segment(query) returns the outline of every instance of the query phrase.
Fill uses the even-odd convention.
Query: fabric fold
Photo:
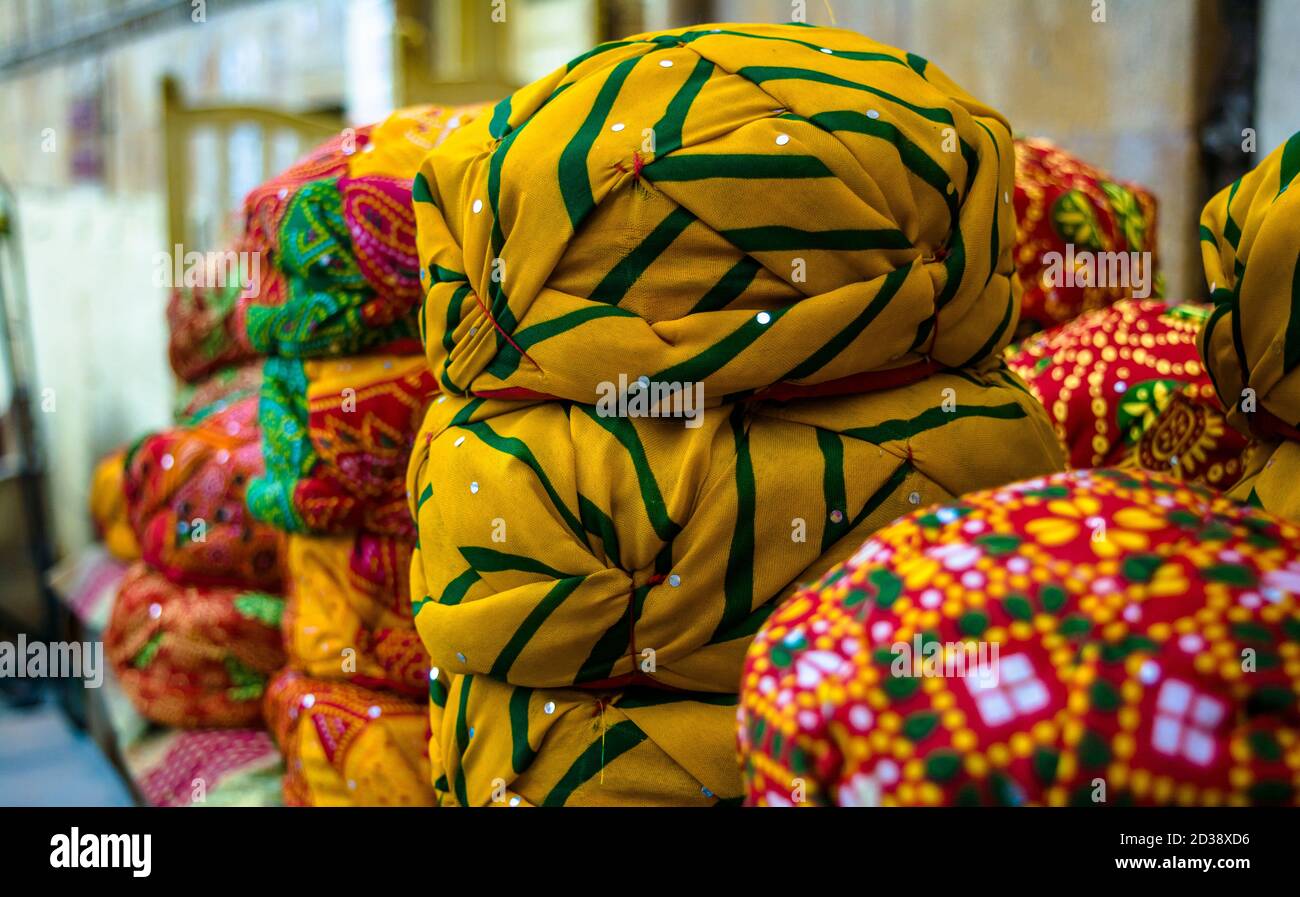
[[[1300,217],[1300,191],[1290,190],[1300,174],[1300,132],[1261,161],[1257,167],[1211,199],[1201,215],[1201,254],[1215,307],[1199,338],[1201,353],[1232,426],[1255,437],[1260,443],[1247,460],[1245,475],[1230,494],[1292,520],[1300,517],[1300,428],[1300,312],[1296,311],[1300,288],[1300,237],[1295,226]]]

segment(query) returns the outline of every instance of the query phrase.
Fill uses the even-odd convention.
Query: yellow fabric
[[[847,31],[778,25],[714,25],[641,36],[602,45],[497,104],[430,152],[411,188],[426,295],[419,324],[428,360],[442,387],[415,441],[406,486],[420,541],[411,563],[415,624],[436,668],[430,753],[439,799],[449,804],[708,803],[739,797],[733,716],[742,660],[754,633],[784,594],[848,557],[870,533],[913,508],[1064,467],[1046,412],[998,359],[1017,324],[1020,286],[1014,275],[1013,149],[1009,124],[923,60]],[[692,420],[609,408],[609,400],[640,380],[655,397],[692,396]]]
[[[1279,437],[1262,417],[1267,416],[1293,431],[1300,428],[1300,190],[1294,189],[1300,174],[1300,136],[1298,132],[1239,180],[1223,190],[1206,205],[1201,218],[1201,251],[1216,308],[1201,332],[1200,350],[1233,426],[1260,437],[1262,444],[1251,452],[1245,477],[1228,494],[1293,520],[1300,519],[1300,444]]]
[[[427,716],[423,704],[353,685],[312,679],[299,673],[285,671],[272,682],[264,702],[268,723],[286,759],[285,802],[291,805],[324,806],[429,806],[435,802],[429,783],[426,747]]]
[[[141,548],[128,519],[124,490],[125,474],[125,450],[119,450],[103,458],[96,466],[92,475],[90,491],[90,509],[93,521],[102,538],[106,549],[115,557],[124,561],[138,560],[141,555]]]
[[[321,537],[290,535],[288,541],[289,596],[283,622],[285,645],[290,665],[317,678],[343,680],[422,695],[427,685],[427,660],[414,631],[405,581],[408,577],[410,548],[393,540],[370,536]]]
[[[608,694],[562,689],[535,690],[510,686],[484,677],[443,675],[435,682],[430,707],[431,737],[428,751],[440,806],[701,806],[740,801],[741,781],[734,757],[736,702],[735,696],[683,695],[643,688]]]
[[[372,175],[409,178],[415,172],[426,155],[459,127],[471,121],[485,110],[484,103],[457,107],[415,106],[397,110],[369,130],[369,140],[358,153],[351,155],[348,162],[348,177],[358,177]]]
[[[449,137],[422,165],[413,189],[419,256],[432,276],[422,319],[428,360],[448,392],[479,394],[507,388],[594,404],[603,384],[629,373],[656,381],[707,381],[709,405],[780,382],[817,384],[931,358],[944,366],[967,366],[997,354],[1014,333],[1021,289],[1014,276],[1013,145],[1008,122],[924,60],[846,30],[760,24],[701,26],[606,43],[508,98]]]
[[[695,430],[678,421],[600,417],[591,407],[441,398],[431,406],[413,451],[408,486],[421,539],[411,564],[416,626],[435,666],[456,674],[488,674],[513,684],[544,688],[599,683],[638,674],[675,688],[732,693],[749,639],[778,599],[848,557],[869,534],[904,513],[970,491],[1062,469],[1063,456],[1043,408],[1004,367],[992,365],[987,373],[939,374],[907,387],[864,395],[709,409]],[[640,619],[627,626],[634,603]]]

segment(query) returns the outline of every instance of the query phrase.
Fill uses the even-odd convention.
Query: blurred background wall
[[[1112,173],[1153,187],[1161,203],[1160,248],[1171,297],[1203,297],[1195,223],[1206,197],[1259,158],[1241,151],[1242,129],[1254,128],[1263,154],[1300,126],[1300,0],[1092,0],[302,0],[0,0],[0,175],[13,189],[29,319],[14,322],[30,335],[29,393],[55,402],[34,414],[49,466],[48,487],[56,554],[71,552],[91,538],[84,508],[90,468],[99,455],[167,423],[174,386],[165,355],[164,290],[152,285],[154,253],[170,249],[169,202],[179,202],[190,249],[220,249],[243,192],[294,158],[300,143],[250,127],[199,129],[179,149],[189,172],[180,198],[169,192],[162,81],[170,75],[182,104],[275,110],[345,125],[375,120],[405,102],[489,99],[541,75],[597,42],[637,31],[715,21],[803,21],[851,28],[928,57],[972,93],[1007,114],[1018,134],[1046,136]],[[11,300],[17,288],[12,264],[0,269]],[[13,384],[0,381],[0,415],[8,410]]]

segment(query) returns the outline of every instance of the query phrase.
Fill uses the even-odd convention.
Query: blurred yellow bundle
[[[108,551],[119,560],[130,561],[138,559],[141,553],[141,548],[128,517],[124,486],[126,473],[125,468],[127,450],[121,449],[103,457],[95,467],[91,482],[90,511],[96,530]]]

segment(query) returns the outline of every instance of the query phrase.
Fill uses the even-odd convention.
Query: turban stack
[[[1021,289],[1014,273],[1013,149],[1008,123],[924,60],[839,29],[724,24],[652,34],[601,45],[464,126],[424,160],[413,189],[425,299],[419,323],[429,364],[443,390],[426,414],[409,467],[408,494],[420,538],[411,567],[416,626],[434,664],[431,757],[438,798],[445,804],[710,803],[738,798],[729,724],[744,653],[757,629],[785,595],[848,557],[865,536],[912,508],[1063,465],[1046,413],[999,357],[1016,329]]]
[[[288,764],[283,790],[287,803],[432,803],[425,746],[428,661],[411,622],[408,573],[414,531],[404,494],[406,464],[425,406],[439,387],[421,355],[417,320],[422,293],[411,200],[413,177],[424,155],[479,110],[421,107],[398,111],[378,125],[346,130],[283,173],[254,189],[244,202],[244,229],[233,250],[257,277],[223,287],[176,290],[170,311],[173,365],[189,380],[249,359],[263,358],[256,387],[257,465],[248,473],[245,503],[253,524],[286,543],[282,632],[288,668],[265,699],[269,723]],[[218,373],[187,401],[199,416],[249,385],[236,373]],[[419,785],[391,795],[385,789],[406,787],[389,775],[404,764],[420,770]],[[377,724],[371,710],[387,714]]]
[[[1046,408],[1072,467],[1139,466],[1225,491],[1239,480],[1247,441],[1231,427],[1197,350],[1197,338],[1211,308],[1195,304],[1169,305],[1154,301],[1121,300],[1113,305],[1091,311],[1052,330],[1033,335],[1006,352],[1008,363]]]
[[[1140,185],[1122,182],[1043,139],[1033,138],[1015,141],[1016,264],[1023,284],[1022,329],[1052,328],[1079,315],[1125,299],[1159,297],[1163,292],[1163,279],[1157,269],[1156,198]],[[1110,263],[1100,264],[1098,253],[1119,253],[1129,255],[1126,265],[1112,270],[1128,272],[1128,278],[1112,278]],[[1145,260],[1138,279],[1131,253]]]
[[[105,635],[105,649],[121,687],[142,716],[171,727],[234,727],[255,725],[261,720],[261,703],[267,680],[285,661],[279,632],[284,601],[278,596],[237,588],[210,586],[181,586],[142,562],[134,564],[121,583]]]
[[[1258,440],[1247,460],[1245,476],[1229,494],[1292,520],[1300,520],[1300,359],[1300,190],[1292,189],[1300,175],[1300,134],[1296,134],[1262,161],[1260,165],[1214,197],[1203,210],[1200,230],[1202,255],[1214,308],[1201,333],[1200,349],[1211,378],[1233,426]]]
[[[1300,763],[1297,659],[1300,653],[1300,528],[1194,485],[1144,471],[1104,469],[1053,475],[931,506],[878,531],[850,559],[777,609],[752,642],[743,677],[739,740],[747,803],[758,805],[1119,805],[1136,804],[1225,805],[1297,803],[1295,770]]]
[[[216,287],[176,286],[168,308],[172,367],[186,380],[195,381],[216,370],[261,356],[308,357],[333,356],[384,349],[391,352],[418,351],[414,320],[420,295],[410,199],[411,178],[422,156],[477,110],[425,106],[400,110],[378,125],[344,130],[283,173],[254,189],[244,201],[244,227],[229,254],[227,269],[239,275],[222,277]]]

